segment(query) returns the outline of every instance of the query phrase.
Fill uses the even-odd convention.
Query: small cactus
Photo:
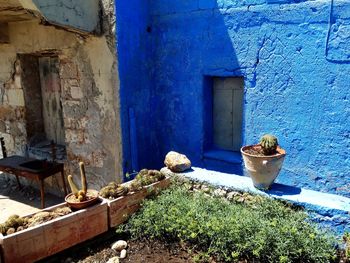
[[[79,163],[81,179],[82,186],[82,190],[79,190],[74,181],[72,175],[68,175],[68,182],[70,186],[72,192],[79,201],[80,202],[85,201],[86,199],[87,188],[87,184],[85,170],[84,163],[82,162]]]
[[[142,185],[140,181],[135,179],[129,186],[129,190],[132,191],[137,191],[141,189],[142,189]]]
[[[5,223],[5,226],[8,228],[16,227],[22,224],[23,224],[23,220],[17,215],[13,215],[9,217]]]
[[[3,235],[8,235],[13,233],[16,232],[16,228],[23,227],[26,223],[26,222],[25,218],[23,218],[17,215],[12,215],[2,224],[0,224],[0,233]]]
[[[79,202],[83,202],[84,201],[86,197],[83,195],[78,195],[78,198]]]
[[[4,224],[0,224],[0,233],[3,235],[5,235],[6,231],[7,233],[7,228]]]
[[[272,155],[276,153],[276,151],[278,144],[278,140],[274,135],[266,134],[260,139],[260,143],[259,144],[261,145],[264,155]]]
[[[164,173],[163,175],[160,171],[156,170],[150,170],[149,173],[149,175],[154,177],[156,181],[159,181],[165,178]]]
[[[68,175],[68,182],[70,187],[73,194],[77,197],[78,195],[79,190],[75,183],[74,183],[72,175]]]
[[[114,182],[112,182],[107,185],[107,186],[102,188],[99,193],[102,197],[112,199],[114,199],[118,197],[126,195],[128,191],[128,188],[124,186],[118,184]]]
[[[165,178],[165,176],[157,170],[153,170],[143,169],[137,174],[133,183],[135,185],[131,185],[131,189],[134,190],[138,188],[140,186],[141,188],[161,180]]]
[[[86,196],[87,188],[87,184],[85,170],[84,163],[82,162],[79,163],[81,178],[82,190]]]
[[[6,235],[8,235],[12,234],[16,232],[16,229],[12,227],[8,229],[6,233]]]
[[[153,183],[161,180],[165,178],[165,176],[157,170],[154,170],[142,169],[136,176],[134,180],[126,187],[127,186],[120,185],[115,182],[111,182],[106,186],[101,189],[99,193],[102,197],[110,199],[114,199],[121,196],[126,195],[129,191],[132,192],[141,190],[143,187],[149,185]]]

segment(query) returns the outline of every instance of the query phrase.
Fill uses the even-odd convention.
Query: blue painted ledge
[[[218,150],[208,150],[210,151],[205,151],[203,155],[204,158],[211,159],[215,160],[222,161],[235,164],[241,164],[242,162],[241,152],[237,152]]]
[[[178,175],[182,175],[190,179],[208,183],[212,185],[222,187],[233,190],[242,192],[246,192],[283,200],[290,202],[296,205],[303,206],[308,212],[312,220],[333,231],[340,235],[346,232],[350,231],[350,217],[349,213],[350,209],[350,199],[342,196],[315,191],[281,184],[273,184],[270,190],[266,191],[261,191],[254,187],[250,178],[233,174],[230,174],[194,167],[192,169],[183,173],[175,173]],[[164,168],[160,171],[168,175],[174,174],[168,168]]]

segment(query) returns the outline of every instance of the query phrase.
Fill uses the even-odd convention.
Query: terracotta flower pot
[[[281,169],[286,153],[282,148],[277,147],[277,154],[273,155],[265,156],[255,155],[245,152],[248,150],[258,146],[256,145],[251,145],[249,146],[245,146],[241,148],[241,151],[245,165],[245,166],[249,173],[255,187],[259,189],[265,189],[263,190],[269,189],[277,177]]]
[[[77,210],[85,208],[92,205],[96,203],[100,200],[98,195],[98,191],[90,189],[88,189],[87,192],[88,198],[86,201],[78,202],[71,201],[72,196],[73,198],[73,193],[68,194],[65,198],[66,203],[72,208]]]

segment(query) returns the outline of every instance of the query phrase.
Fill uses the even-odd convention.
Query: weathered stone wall
[[[63,108],[63,114],[67,151],[66,174],[74,173],[79,179],[78,161],[85,161],[89,187],[97,189],[109,181],[122,179],[121,162],[121,145],[119,115],[119,80],[118,76],[115,50],[110,43],[115,37],[109,35],[109,31],[102,37],[82,36],[49,26],[40,25],[36,20],[31,22],[9,23],[10,43],[0,45],[0,104],[0,137],[4,135],[9,154],[23,154],[27,143],[26,126],[31,124],[26,122],[24,96],[20,76],[21,71],[17,54],[54,54],[58,56],[60,65],[60,77],[62,94],[61,101]],[[108,27],[114,28],[115,24],[112,20]],[[57,191],[57,187],[52,189]]]
[[[11,58],[11,51],[2,44],[0,53],[4,59],[0,62],[5,67],[1,66],[1,72],[0,81],[1,85],[0,94],[1,101],[0,112],[1,126],[0,128],[1,136],[5,138],[6,147],[9,155],[16,153],[23,153],[26,140],[25,113],[25,107],[24,96],[21,81],[21,71],[20,66],[15,54]]]
[[[17,0],[20,4],[22,6],[29,11],[52,25],[56,25],[67,29],[73,31],[92,33],[96,33],[101,34],[99,16],[100,4],[102,1],[107,2],[112,2],[109,0]]]
[[[229,0],[177,1],[149,1],[151,36],[151,59],[152,70],[148,72],[151,77],[151,97],[149,105],[155,113],[152,117],[155,127],[157,142],[146,150],[156,156],[159,168],[166,153],[171,150],[183,152],[197,165],[202,167],[206,165],[204,156],[210,134],[204,131],[211,117],[207,110],[210,99],[210,77],[224,77],[243,76],[245,81],[243,139],[242,144],[255,144],[263,133],[272,133],[278,136],[280,143],[287,151],[287,157],[279,181],[286,184],[346,195],[350,194],[350,179],[349,175],[350,159],[348,152],[350,148],[349,75],[350,65],[349,56],[350,18],[349,14],[350,6],[349,1],[341,0],[328,1],[261,0],[233,1]],[[147,163],[150,155],[142,155],[142,162]],[[151,134],[146,129],[139,132]],[[230,163],[222,162],[222,165],[230,166]],[[144,118],[144,122],[149,122],[150,118]]]

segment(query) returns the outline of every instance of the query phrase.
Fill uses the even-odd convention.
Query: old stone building
[[[0,7],[1,36],[0,53],[0,136],[4,137],[11,154],[37,154],[51,140],[57,141],[59,152],[65,161],[67,173],[77,173],[77,162],[82,159],[87,165],[88,176],[94,188],[113,179],[122,179],[122,173],[136,171],[142,168],[162,168],[165,153],[173,150],[187,154],[194,166],[241,175],[245,175],[239,148],[243,145],[256,143],[263,133],[275,133],[288,155],[277,182],[287,185],[350,196],[350,186],[348,149],[350,144],[348,73],[350,68],[350,29],[349,0],[249,0],[153,1],[61,0],[2,0]]]
[[[110,0],[99,1],[93,0],[80,0],[76,1],[66,0],[53,1],[27,0],[1,0],[0,5],[0,137],[4,137],[9,155],[16,154],[50,159],[51,154],[49,144],[52,139],[57,145],[57,160],[65,163],[66,175],[71,173],[78,175],[78,161],[85,162],[91,188],[98,188],[110,180],[121,180],[121,148],[118,89],[119,84],[115,46],[115,25],[114,2]],[[46,182],[52,186],[51,191],[60,192],[59,181],[54,177]]]

